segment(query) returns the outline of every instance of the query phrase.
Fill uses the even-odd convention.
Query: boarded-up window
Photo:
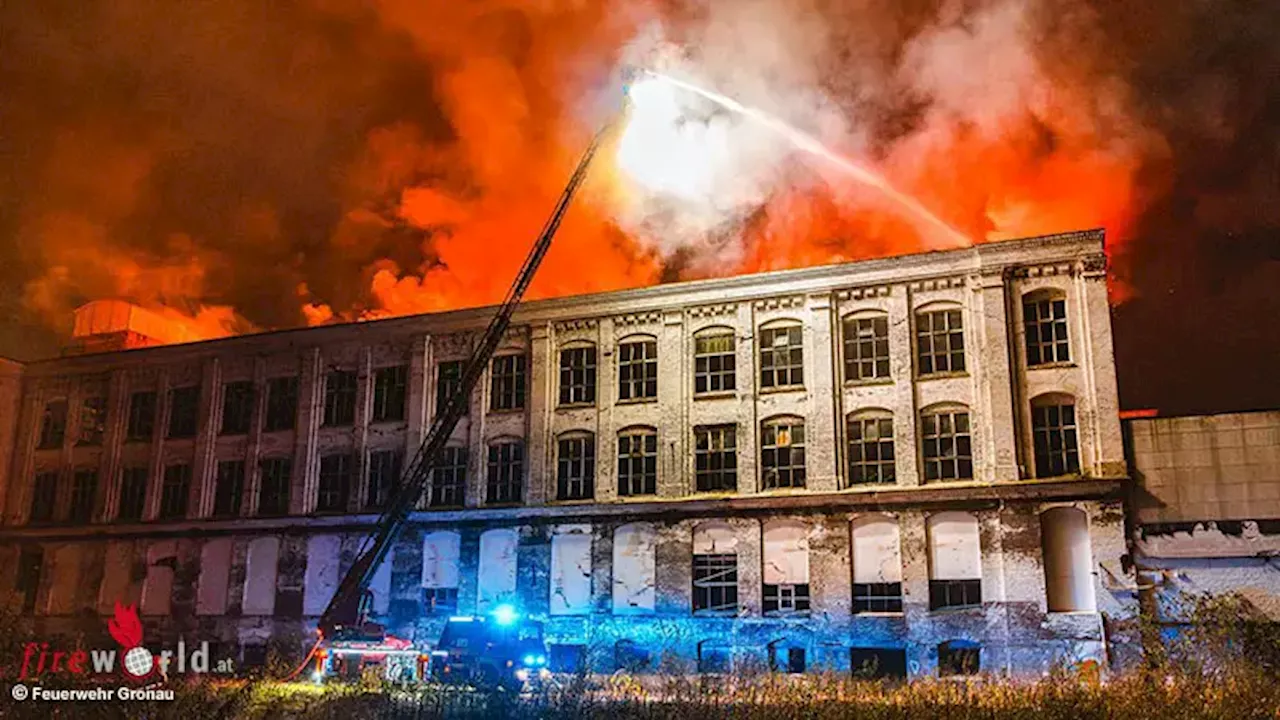
[[[502,602],[513,598],[516,588],[516,579],[518,536],[517,531],[510,529],[493,529],[485,532],[480,536],[478,578],[478,610],[482,613],[488,612]]]
[[[1041,528],[1048,607],[1050,612],[1092,612],[1096,607],[1092,577],[1092,559],[1087,518],[1084,512],[1076,508],[1060,507],[1047,510],[1041,516]]]
[[[273,615],[275,606],[277,566],[279,553],[279,539],[275,537],[262,537],[250,541],[247,552],[242,611],[244,615]]]
[[[58,545],[52,554],[52,575],[46,607],[49,615],[64,615],[71,614],[76,610],[75,601],[77,590],[82,580],[81,565],[82,546],[77,544]]]
[[[552,538],[550,613],[554,615],[573,615],[589,613],[591,604],[591,550],[592,544],[591,527],[587,525],[559,526]]]
[[[613,551],[613,608],[615,613],[648,613],[654,611],[656,598],[656,534],[653,526],[646,523],[633,523],[618,527],[614,534]]]
[[[855,613],[882,612],[902,612],[902,590],[899,527],[893,519],[879,515],[865,515],[854,520],[852,524],[853,607]]]
[[[201,549],[200,572],[197,583],[197,599],[196,614],[201,615],[221,615],[226,612],[232,542],[231,538],[216,538],[205,542]]]
[[[802,523],[788,520],[775,520],[766,523],[763,533],[763,611],[769,615],[791,615],[808,613],[810,604],[808,542],[807,529]]]
[[[977,518],[965,512],[944,512],[928,517],[928,529],[930,556],[930,607],[934,609],[975,606],[981,604],[981,558],[979,528]]]
[[[104,615],[109,615],[113,613],[115,603],[119,602],[123,605],[137,605],[136,587],[131,581],[131,566],[133,561],[134,545],[130,540],[125,542],[112,542],[107,545],[103,565],[103,576],[98,595],[98,613]]]
[[[173,581],[176,558],[176,544],[172,541],[161,541],[153,544],[148,548],[146,558],[146,575],[143,584],[141,602],[141,613],[145,615],[169,615],[173,590]]]
[[[424,609],[429,613],[450,613],[456,611],[459,580],[460,548],[460,537],[456,532],[438,531],[424,536],[423,555],[422,585],[424,589]]]
[[[334,595],[338,585],[341,545],[341,536],[326,534],[313,536],[308,539],[307,558],[303,603],[303,614],[308,615],[318,615],[322,613]]]

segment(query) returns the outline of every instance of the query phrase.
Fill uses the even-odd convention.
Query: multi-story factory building
[[[967,249],[527,303],[521,307],[412,519],[373,582],[374,609],[395,633],[429,646],[446,618],[510,603],[546,622],[553,666],[713,672],[750,667],[847,671],[872,659],[886,673],[1041,672],[1052,664],[1108,657],[1107,619],[1131,607],[1107,578],[1123,576],[1125,476],[1101,231],[987,244]],[[492,311],[478,309],[61,358],[0,368],[0,429],[8,474],[0,541],[0,581],[44,634],[101,627],[117,601],[138,603],[149,637],[216,641],[217,652],[250,660],[269,637],[308,633],[367,532]],[[139,344],[127,311],[115,337]],[[81,344],[99,351],[113,340],[99,331]],[[85,310],[100,319],[120,308],[101,306]]]

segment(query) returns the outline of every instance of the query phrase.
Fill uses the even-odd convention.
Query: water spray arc
[[[660,72],[648,69],[632,70],[634,86],[630,95],[634,98],[643,98],[644,92],[635,92],[635,86],[651,83],[665,83],[673,87],[695,94],[752,120],[787,140],[798,149],[820,158],[854,180],[878,191],[913,217],[935,229],[958,247],[968,247],[974,243],[971,239],[942,220],[914,198],[896,189],[880,174],[833,151],[815,138],[801,131],[778,118],[757,108],[747,106],[727,96]]]

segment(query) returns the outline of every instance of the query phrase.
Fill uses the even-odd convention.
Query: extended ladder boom
[[[330,637],[337,628],[353,626],[358,620],[360,600],[374,573],[384,559],[408,516],[422,495],[428,479],[454,429],[465,413],[471,395],[503,337],[513,315],[547,251],[573,196],[585,178],[589,165],[602,142],[617,120],[608,123],[597,133],[579,162],[566,187],[519,272],[516,279],[468,360],[459,387],[448,400],[444,408],[439,408],[425,439],[407,466],[399,486],[393,491],[387,507],[379,519],[376,532],[341,581],[331,601],[318,622],[322,637]]]

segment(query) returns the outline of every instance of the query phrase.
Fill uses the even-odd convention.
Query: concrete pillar
[[[686,520],[667,525],[657,524],[656,560],[657,614],[688,618],[692,612],[692,532],[695,521]]]
[[[894,384],[893,403],[890,409],[893,415],[896,485],[915,486],[924,484],[918,461],[919,456],[917,432],[918,424],[918,409],[915,381],[912,297],[909,284],[899,284],[891,287],[887,302],[888,312],[890,359],[890,374]]]
[[[834,317],[835,305],[830,292],[810,294],[807,298],[805,322],[805,381],[808,404],[805,421],[806,487],[815,492],[830,492],[837,489],[839,476],[837,444],[839,436],[837,406],[840,384],[835,366],[835,345],[839,335]]]
[[[909,674],[913,676],[928,675],[933,671],[931,621],[929,610],[929,551],[926,527],[926,514],[918,510],[906,510],[898,514],[901,544],[902,580],[906,634],[906,651]]]
[[[759,396],[758,343],[759,332],[755,303],[744,302],[739,305],[737,321],[738,326],[737,367],[736,381],[738,388],[739,411],[737,415],[738,481],[739,494],[755,493],[759,487],[759,457],[757,440],[760,417],[757,400]],[[691,428],[686,439],[688,444],[687,461],[688,485],[691,491],[696,491],[694,456],[696,448]]]
[[[982,459],[975,457],[975,480],[991,482],[1019,480],[1016,458],[1017,428],[1015,421],[1011,383],[1012,367],[1004,280],[1000,272],[988,272],[970,277],[971,304],[967,320],[974,331],[967,341],[967,353],[973,364],[969,371],[974,380],[974,441],[982,444]]]
[[[240,515],[245,518],[256,514],[257,499],[260,495],[261,481],[260,457],[268,397],[268,383],[266,362],[260,355],[253,360],[252,378],[254,389],[254,409],[251,415],[249,434],[246,443],[244,488],[241,504]]]
[[[374,371],[372,365],[372,349],[364,346],[359,351],[357,373],[357,392],[354,425],[352,429],[352,452],[347,509],[351,512],[356,512],[363,506],[366,483],[368,451],[369,428],[374,390]]]
[[[217,357],[210,357],[203,363],[200,381],[200,395],[196,437],[194,443],[194,454],[189,504],[190,517],[205,518],[212,515],[216,486],[215,445],[220,428],[223,402],[222,381],[223,368]]]
[[[846,622],[852,611],[852,582],[850,523],[846,515],[824,515],[814,518],[809,536],[811,614],[825,622],[842,624]]]
[[[314,509],[317,495],[318,477],[317,439],[324,412],[324,375],[320,348],[310,348],[304,354],[300,376],[298,394],[298,417],[294,435],[295,441],[289,504],[289,513],[297,515],[308,514]]]
[[[1086,258],[1080,265],[1074,285],[1081,321],[1072,325],[1072,332],[1080,327],[1080,342],[1072,345],[1081,348],[1083,355],[1078,361],[1080,366],[1091,370],[1084,373],[1089,407],[1086,416],[1092,441],[1082,447],[1082,471],[1101,477],[1125,477],[1127,473],[1119,415],[1118,393],[1110,311],[1107,294],[1105,255]],[[1082,426],[1082,434],[1087,430]]]
[[[558,372],[558,364],[555,357],[553,335],[550,323],[544,322],[531,326],[527,372],[528,394],[528,432],[526,438],[526,476],[525,503],[529,505],[542,505],[554,497],[555,467],[551,420],[556,400],[555,389]]]
[[[104,448],[102,457],[100,485],[103,489],[100,517],[107,521],[116,518],[119,503],[122,471],[121,466],[121,451],[126,429],[128,406],[128,397],[125,371],[117,369],[111,373],[107,384],[106,409],[107,416],[104,431]]]
[[[39,407],[40,394],[33,381],[28,380],[23,382],[23,397],[14,445],[14,457],[12,463],[14,477],[10,484],[10,490],[7,495],[7,522],[12,525],[25,524],[29,517],[34,477],[34,448],[38,437]]]
[[[170,378],[168,370],[162,366],[158,371],[154,390],[156,394],[156,405],[155,422],[149,447],[150,455],[148,463],[150,473],[146,503],[143,516],[144,520],[153,520],[158,517],[160,506],[164,473],[163,439],[167,428],[169,409],[168,399]]]

